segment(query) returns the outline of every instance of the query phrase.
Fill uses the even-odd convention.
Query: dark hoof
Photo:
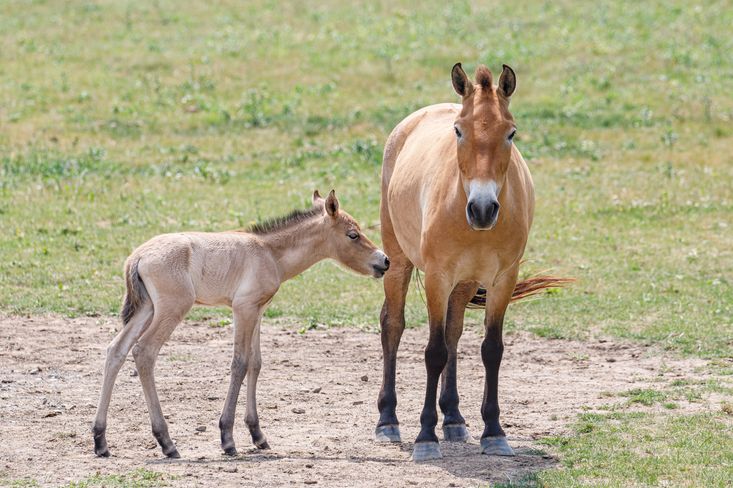
[[[397,443],[401,442],[401,438],[400,434],[399,425],[395,424],[390,425],[386,425],[378,426],[375,431],[375,438],[376,442],[383,443]]]
[[[110,457],[110,453],[109,449],[105,447],[106,448],[100,449],[95,449],[95,454],[97,457],[101,457],[105,458]]]
[[[95,436],[94,441],[95,444],[94,451],[97,457],[110,457],[110,452],[103,434],[99,436]]]
[[[270,448],[269,443],[264,439],[263,439],[259,442],[255,443],[255,445],[258,449],[265,450],[269,450]]]
[[[443,458],[438,442],[418,442],[420,443],[415,443],[412,456],[412,460],[415,462],[421,462]]]
[[[172,450],[168,452],[164,452],[165,455],[170,459],[178,459],[181,457],[179,453],[175,447]]]
[[[465,425],[466,424],[451,424],[449,425],[443,425],[442,429],[443,429],[444,440],[451,442],[466,442],[470,440],[470,436]]]
[[[101,457],[109,457],[110,455],[106,441],[105,430],[104,428],[97,428],[93,427],[92,430],[94,442],[94,451],[96,456]]]
[[[233,445],[232,447],[226,448],[224,449],[224,453],[229,456],[235,456],[237,455],[237,451],[235,447]]]
[[[493,437],[488,437],[482,438],[480,442],[482,454],[502,456],[516,456],[513,450],[509,445],[505,436],[497,436]]]

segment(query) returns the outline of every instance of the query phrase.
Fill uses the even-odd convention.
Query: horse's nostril
[[[499,211],[500,206],[498,202],[495,202],[491,204],[490,208],[490,212],[489,214],[492,221],[496,218]]]
[[[388,269],[390,265],[390,261],[389,261],[388,257],[385,256],[384,261],[384,265],[386,269]]]
[[[476,218],[475,207],[474,202],[470,201],[469,200],[467,211],[468,209],[468,213],[471,218]]]

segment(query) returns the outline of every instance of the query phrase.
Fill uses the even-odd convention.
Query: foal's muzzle
[[[468,224],[475,230],[490,230],[495,226],[497,221],[500,207],[499,202],[495,199],[486,200],[482,199],[470,199],[467,204],[466,213]]]
[[[374,277],[381,278],[389,268],[390,262],[387,256],[382,252],[378,250],[376,258],[376,262],[372,265]]]

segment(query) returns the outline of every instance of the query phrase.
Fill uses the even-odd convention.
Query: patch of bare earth
[[[518,455],[512,459],[479,455],[478,438],[482,429],[480,410],[484,374],[480,359],[480,333],[475,329],[465,330],[459,349],[459,388],[462,410],[474,439],[466,444],[442,443],[443,459],[422,465],[409,461],[413,440],[417,434],[425,380],[423,353],[427,330],[407,330],[401,345],[398,364],[398,410],[404,442],[400,445],[380,445],[372,441],[377,414],[376,400],[381,380],[381,349],[379,335],[346,328],[296,333],[298,325],[266,322],[262,334],[263,366],[258,391],[261,425],[273,450],[259,452],[252,447],[243,419],[244,393],[240,398],[235,434],[240,455],[232,459],[221,454],[219,446],[218,420],[228,385],[232,330],[187,322],[179,326],[159,358],[156,379],[164,411],[182,459],[173,461],[164,459],[151,434],[143,394],[130,357],[121,372],[113,395],[107,435],[113,457],[104,460],[94,457],[90,427],[99,393],[105,349],[119,324],[112,318],[0,317],[0,479],[32,478],[44,485],[57,485],[95,475],[127,472],[140,467],[173,475],[171,485],[248,485],[387,486],[404,485],[465,486],[513,480],[527,473],[556,466],[558,461],[537,451],[536,438],[566,433],[578,413],[624,399],[607,394],[656,385],[661,378],[705,378],[703,360],[666,358],[655,348],[609,342],[579,342],[541,339],[525,333],[508,335],[500,382],[500,403],[506,432]],[[680,405],[683,410],[716,408],[708,402]]]

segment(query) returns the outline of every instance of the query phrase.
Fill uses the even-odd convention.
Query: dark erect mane
[[[304,210],[297,209],[285,216],[269,219],[255,224],[248,228],[247,232],[261,235],[271,233],[304,221],[321,213],[323,208],[317,207],[312,207],[312,208]]]

